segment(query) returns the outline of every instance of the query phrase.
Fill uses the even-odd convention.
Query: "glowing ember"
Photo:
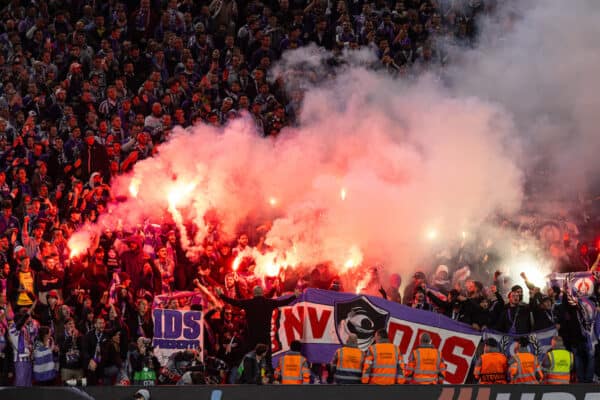
[[[235,272],[237,272],[243,257],[242,253],[241,253],[237,255],[237,256],[234,260],[232,266],[232,270]]]
[[[343,202],[345,200],[347,196],[347,192],[345,188],[342,188],[340,191],[340,197]]]
[[[265,266],[264,264],[263,270],[266,276],[273,277],[278,275],[280,270],[280,266],[273,261],[269,262],[267,262]]]
[[[70,259],[77,257],[85,253],[89,247],[91,242],[90,234],[87,231],[83,230],[73,234],[69,239],[67,244],[69,249],[70,249],[69,256]]]
[[[76,257],[83,253],[83,249],[74,248],[70,250],[69,257],[71,259]]]
[[[277,276],[280,270],[281,266],[281,261],[286,257],[279,258],[277,252],[269,252],[263,255],[258,253],[254,258],[256,265],[255,272],[256,276],[271,277]]]
[[[361,251],[360,250],[357,246],[352,246],[349,251],[349,255],[348,259],[344,262],[343,267],[345,271],[341,271],[343,272],[356,267],[360,265],[361,264],[363,260],[363,256]]]
[[[547,276],[552,270],[547,261],[539,258],[532,254],[524,253],[525,254],[520,254],[507,262],[507,268],[504,272],[515,282],[522,280],[520,275],[523,271],[526,274],[528,281],[540,288],[544,288],[547,283]]]
[[[134,178],[131,180],[128,190],[129,188],[129,193],[130,193],[132,197],[137,198],[139,191],[140,182],[139,179]]]
[[[433,241],[433,240],[437,239],[438,235],[438,231],[436,229],[432,228],[426,231],[426,238]]]
[[[357,285],[355,293],[358,294],[360,294],[366,288],[368,281],[368,279],[366,275]]]
[[[168,203],[171,209],[177,209],[180,204],[190,195],[196,186],[197,185],[193,182],[186,184],[179,184],[172,188],[169,192],[167,196]]]

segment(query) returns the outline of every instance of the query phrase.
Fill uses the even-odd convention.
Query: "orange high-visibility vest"
[[[349,383],[361,383],[362,372],[362,368],[364,361],[364,353],[358,348],[345,346],[337,350],[334,357],[336,370],[335,369],[334,379],[336,383],[344,384]]]
[[[442,383],[445,377],[446,369],[445,363],[442,360],[438,350],[432,346],[425,346],[414,349],[411,355],[406,370],[406,377],[412,376],[410,383],[427,385],[428,384],[433,384]]]
[[[511,383],[535,384],[539,383],[536,374],[541,378],[543,374],[536,356],[530,353],[516,353],[511,360],[509,368],[509,374]]]
[[[480,384],[506,384],[507,382],[508,363],[505,355],[498,352],[492,352],[488,353],[482,354],[476,364],[474,371],[474,377],[478,380]]]
[[[393,343],[378,343],[369,347],[363,368],[362,383],[368,384],[389,385],[397,383],[401,384],[406,382],[403,373],[403,367],[398,348]]]
[[[308,384],[310,380],[310,372],[307,361],[301,354],[294,352],[289,352],[289,353],[281,357],[275,372],[275,378],[279,380],[283,384]]]

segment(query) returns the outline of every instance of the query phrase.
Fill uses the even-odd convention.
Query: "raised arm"
[[[271,305],[276,308],[276,307],[280,307],[285,306],[291,303],[297,299],[297,297],[295,294],[286,298],[272,299],[269,300]]]
[[[221,289],[222,288],[216,288],[216,292],[220,299],[221,299],[225,302],[234,306],[242,308],[245,306],[246,302],[245,300],[239,300],[231,298],[225,295]]]

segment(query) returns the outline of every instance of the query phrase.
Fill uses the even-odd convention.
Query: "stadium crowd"
[[[189,260],[182,249],[178,232],[172,225],[144,227],[140,232],[105,231],[85,253],[72,258],[66,241],[83,223],[95,221],[114,200],[110,180],[158,151],[175,125],[188,126],[198,123],[221,125],[245,112],[254,118],[261,136],[274,138],[283,127],[296,124],[303,91],[274,75],[271,67],[285,51],[313,43],[337,56],[346,49],[371,47],[379,60],[371,68],[387,71],[405,80],[426,70],[439,74],[448,59],[442,44],[472,45],[476,39],[476,15],[493,10],[494,1],[407,0],[364,2],[305,0],[240,1],[146,0],[133,1],[55,0],[10,0],[0,11],[0,283],[0,385],[20,385],[90,384],[204,382],[259,382],[245,356],[268,359],[265,316],[274,307],[294,301],[294,297],[272,298],[312,287],[342,291],[342,283],[325,264],[310,270],[287,271],[265,283],[252,275],[252,252],[261,250],[260,234],[252,230],[240,235],[235,243],[220,241],[216,221],[199,260]],[[594,358],[576,300],[559,286],[545,293],[526,282],[531,294],[529,303],[522,303],[523,287],[506,288],[502,275],[486,276],[475,271],[494,271],[493,256],[482,247],[471,263],[474,279],[467,279],[464,260],[454,259],[440,265],[431,277],[418,271],[400,296],[401,279],[396,274],[383,289],[372,270],[374,292],[416,308],[438,312],[479,329],[489,327],[519,335],[556,325],[567,349],[574,353],[578,382],[590,382],[594,374]],[[203,363],[196,352],[180,352],[169,367],[162,369],[152,354],[151,340],[154,332],[151,312],[156,296],[177,291],[202,291],[210,300]],[[186,298],[169,299],[164,308],[195,308]],[[266,382],[277,377],[277,372],[264,363]],[[231,265],[239,254],[247,255],[235,272]],[[312,368],[313,379],[322,379],[320,368]],[[585,265],[595,269],[593,256]]]

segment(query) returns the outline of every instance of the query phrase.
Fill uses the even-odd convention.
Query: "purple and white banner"
[[[169,356],[175,352],[181,351],[187,349],[195,349],[202,352],[203,334],[204,332],[203,315],[201,311],[194,311],[163,309],[153,309],[154,331],[153,345],[155,348],[155,353],[161,365],[165,365]]]
[[[373,343],[375,332],[382,328],[387,328],[391,342],[397,344],[406,362],[413,348],[418,344],[418,337],[425,332],[430,333],[434,345],[437,346],[447,364],[447,382],[455,384],[463,383],[468,375],[472,359],[481,339],[481,333],[464,324],[452,320],[438,313],[417,310],[376,297],[314,289],[307,289],[297,302],[290,306],[282,307],[274,312],[271,337],[274,358],[288,350],[290,344],[294,339],[304,342],[303,352],[312,363],[329,363],[336,349],[345,342],[350,332],[358,336],[360,349],[365,350]]]
[[[558,334],[555,328],[550,328],[545,330],[534,332],[528,335],[509,334],[492,331],[487,331],[483,333],[483,340],[491,337],[497,340],[501,352],[505,354],[509,358],[515,354],[515,344],[521,336],[527,336],[530,343],[528,347],[529,351],[537,356],[540,362],[542,362],[544,355],[551,347],[551,338]]]
[[[303,342],[303,352],[309,361],[315,363],[329,363],[338,347],[347,340],[349,332],[358,335],[360,349],[366,350],[374,341],[375,331],[386,327],[391,341],[398,346],[405,362],[418,343],[419,336],[425,332],[429,333],[435,346],[439,349],[447,365],[446,383],[461,384],[466,381],[475,355],[482,338],[491,336],[496,338],[505,352],[510,356],[518,335],[509,335],[491,331],[480,332],[466,324],[458,322],[437,313],[415,309],[376,297],[314,289],[307,289],[295,304],[277,309],[273,314],[271,338],[274,359],[289,350],[290,343],[295,339]],[[530,334],[531,350],[540,355],[549,347],[551,338],[556,334],[554,329],[543,331]]]

